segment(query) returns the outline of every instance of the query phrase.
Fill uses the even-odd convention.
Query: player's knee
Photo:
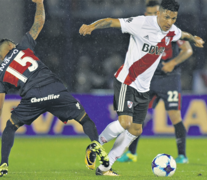
[[[172,111],[168,111],[168,114],[173,125],[174,125],[182,121],[181,115],[180,111],[176,110],[170,110]]]
[[[85,115],[82,119],[82,120],[78,122],[82,125],[86,123],[90,123],[89,122],[95,126],[95,124],[86,113]]]
[[[119,121],[121,125],[124,129],[129,129],[131,127],[132,123],[132,119],[129,115],[129,117],[125,116],[127,117],[123,117],[119,118]]]
[[[132,135],[137,136],[141,135],[143,131],[142,126],[142,124],[137,124],[133,123],[131,127],[130,127],[128,131],[129,131]]]
[[[9,128],[15,131],[19,128],[15,125],[13,124],[12,124],[11,120],[8,120],[6,124],[6,128]]]

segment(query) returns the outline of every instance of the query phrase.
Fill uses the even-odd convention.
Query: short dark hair
[[[172,11],[177,12],[179,9],[179,5],[180,7],[179,3],[174,0],[162,0],[161,5],[160,4],[161,8]]]
[[[15,44],[12,40],[5,38],[0,40],[0,45],[1,45],[5,42],[11,42]]]
[[[156,0],[152,0],[148,1],[148,3],[146,5],[146,7],[150,7],[159,6],[160,5],[158,1]]]

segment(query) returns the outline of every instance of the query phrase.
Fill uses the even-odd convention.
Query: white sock
[[[106,171],[110,169],[115,161],[120,157],[129,146],[137,137],[138,136],[135,136],[130,133],[126,130],[118,136],[115,142],[113,147],[109,153],[108,156],[109,156],[110,166],[106,168],[102,165],[99,166],[99,169],[102,171]]]
[[[102,146],[105,142],[106,143],[115,138],[125,130],[121,125],[119,121],[117,120],[109,124],[108,125],[104,130],[99,136],[99,141]]]

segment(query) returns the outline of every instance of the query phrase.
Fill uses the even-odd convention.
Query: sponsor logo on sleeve
[[[131,17],[127,19],[124,19],[125,22],[130,23],[133,21],[133,18]]]

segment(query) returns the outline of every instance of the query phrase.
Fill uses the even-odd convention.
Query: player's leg
[[[132,106],[134,105],[133,102],[133,96],[132,96],[134,89],[120,82],[115,78],[114,79],[114,101],[113,99],[114,106],[114,110],[121,113],[125,109],[127,109],[129,113],[133,113],[132,110],[133,110]],[[99,136],[99,140],[101,144],[103,144],[115,138],[124,131],[124,130],[129,128],[132,123],[132,116],[128,116],[127,112],[126,114],[120,114],[119,119],[107,125],[107,126]],[[127,106],[127,100],[129,104]]]
[[[137,148],[139,140],[141,136],[141,135],[137,137],[131,144],[128,149],[121,157],[117,159],[117,161],[122,162],[136,162],[137,160]],[[154,88],[156,87],[153,86],[149,93],[150,94],[150,98],[151,100],[149,104],[148,108],[152,108],[152,107],[156,106],[157,102],[158,104],[159,98],[154,91]],[[145,117],[145,120],[143,124],[142,125],[143,128],[145,125],[148,121]],[[153,83],[153,78],[152,81]]]
[[[175,159],[177,163],[188,163],[188,158],[186,156],[186,130],[184,125],[182,121],[181,114],[180,110],[169,110],[168,113],[169,116],[175,129],[175,134],[177,146],[178,152],[178,157]]]
[[[8,161],[11,149],[14,143],[14,141],[15,133],[18,128],[18,126],[14,124],[12,120],[8,120],[6,124],[6,126],[2,134],[1,151],[1,156],[0,173],[0,177],[7,174],[8,172]]]
[[[129,146],[142,132],[142,123],[143,123],[147,113],[149,101],[149,93],[139,93],[135,90],[134,92],[132,87],[132,92],[129,94],[132,94],[134,98],[128,100],[132,100],[129,104],[127,99],[125,103],[127,105],[124,107],[123,112],[118,112],[119,118],[119,119],[123,119],[127,117],[129,119],[133,118],[133,123],[123,132],[118,136],[115,142],[113,147],[109,153],[110,166],[106,168],[100,165],[97,169],[102,172],[106,172],[111,168],[113,164],[124,152]],[[131,96],[127,96],[128,99]],[[128,115],[125,114],[130,114]]]
[[[138,142],[140,138],[140,136],[138,136],[130,145],[128,149],[121,157],[116,160],[119,162],[137,162],[137,152],[136,154]]]
[[[111,167],[117,159],[117,158],[121,157],[121,156],[124,152],[129,146],[142,132],[142,125],[133,123],[129,129],[124,131],[123,133],[118,136],[115,142],[113,147],[109,153],[110,165]]]
[[[165,106],[166,111],[167,111],[171,121],[174,126],[175,130],[175,134],[177,145],[178,153],[178,157],[175,159],[177,163],[187,163],[188,161],[187,157],[186,156],[186,130],[183,124],[180,110],[181,108],[181,80],[180,75],[174,75],[170,76],[163,77],[160,81],[161,84],[159,85],[160,89],[158,91],[160,97],[164,100]]]
[[[96,156],[97,153],[100,162],[102,165],[107,167],[109,165],[109,161],[107,153],[105,151],[102,146],[99,142],[98,139],[98,135],[97,130],[95,124],[89,117],[86,113],[85,113],[83,118],[81,120],[77,120],[83,127],[84,133],[89,137],[92,142],[91,145],[90,143],[86,149],[85,163],[88,168],[92,170],[96,169],[95,168]]]
[[[101,145],[98,140],[98,135],[97,130],[95,124],[86,113],[83,107],[67,90],[61,82],[56,82],[50,85],[50,89],[48,89],[48,91],[52,90],[52,92],[48,92],[48,93],[57,94],[58,96],[59,97],[51,101],[53,102],[48,102],[47,109],[50,112],[61,120],[61,121],[66,122],[71,119],[73,119],[80,123],[83,127],[84,133],[89,137],[92,142],[90,144],[86,149],[86,155],[85,160],[86,166],[90,169],[94,169],[95,167],[95,163],[96,153],[102,165],[107,166],[109,165],[109,159],[107,154]]]
[[[39,108],[38,103],[31,103],[31,99],[37,94],[37,90],[31,90],[26,93],[26,94],[20,102],[20,103],[12,112],[11,118],[8,120],[5,128],[2,135],[2,140],[1,157],[2,157],[1,161],[0,172],[1,172],[0,176],[4,174],[4,169],[7,168],[7,173],[8,171],[8,162],[11,149],[14,143],[14,139],[16,130],[21,126],[25,124],[30,124],[41,114],[45,112],[45,110],[44,108],[40,106]],[[32,112],[31,110],[32,108]]]

